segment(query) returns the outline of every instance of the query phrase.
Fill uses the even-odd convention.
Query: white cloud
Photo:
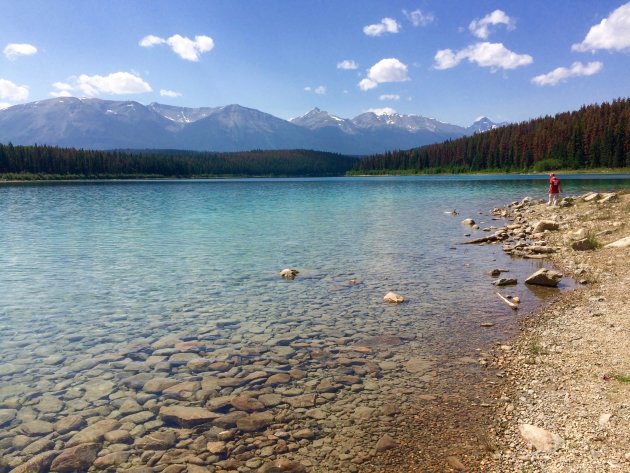
[[[10,102],[16,102],[23,101],[27,100],[29,95],[29,91],[27,86],[19,86],[8,80],[4,79],[0,79],[0,99],[8,100]]]
[[[321,95],[325,95],[327,91],[326,87],[322,85],[319,86],[314,88],[309,86],[308,86],[303,89],[307,92],[313,92],[316,94]]]
[[[142,47],[151,47],[157,45],[166,43],[166,40],[157,36],[153,35],[148,35],[146,36],[140,40],[139,45]]]
[[[151,86],[138,75],[126,72],[116,72],[105,76],[95,75],[91,76],[83,74],[78,77],[71,77],[71,83],[57,82],[53,84],[54,91],[50,92],[50,96],[70,96],[72,92],[79,92],[86,96],[91,97],[102,95],[120,95],[144,93],[153,91]]]
[[[433,22],[435,18],[432,13],[425,13],[418,9],[411,12],[407,12],[406,10],[403,10],[403,13],[412,24],[415,27],[423,27],[428,25]]]
[[[474,19],[469,25],[469,29],[474,36],[483,39],[487,39],[490,33],[489,26],[504,24],[509,30],[514,28],[514,21],[501,10],[498,9],[490,13],[481,19]]]
[[[176,34],[166,39],[153,35],[148,35],[140,40],[139,45],[143,47],[151,47],[156,45],[165,44],[169,46],[175,53],[183,59],[195,62],[199,61],[200,54],[211,51],[214,47],[214,42],[211,37],[204,35],[195,36],[195,40]]]
[[[384,94],[379,97],[379,100],[383,101],[388,100],[392,100],[396,101],[400,100],[400,95],[396,94]]]
[[[350,70],[356,70],[358,67],[358,63],[357,63],[353,60],[343,60],[337,64],[337,69]]]
[[[396,82],[401,82],[409,80],[408,73],[408,69],[406,65],[395,58],[386,58],[373,65],[368,72],[367,77],[361,80],[358,85],[361,90],[369,90],[377,87],[379,83]]]
[[[377,115],[391,115],[397,113],[396,110],[390,107],[386,107],[382,108],[372,108],[367,110],[367,112],[371,112]]]
[[[459,51],[455,52],[450,49],[438,50],[434,58],[436,69],[447,69],[455,67],[466,58],[470,62],[475,62],[481,67],[489,67],[496,71],[498,68],[509,69],[513,69],[533,63],[533,59],[530,55],[524,54],[518,54],[511,51],[504,47],[502,43],[494,43],[484,42],[471,45]]]
[[[15,43],[10,43],[4,48],[3,52],[8,59],[13,60],[20,56],[24,56],[33,55],[38,51],[36,47],[30,44],[22,43],[21,44]]]
[[[598,24],[591,27],[583,42],[572,45],[572,51],[584,52],[597,50],[630,51],[630,1],[613,11],[608,18],[604,19]]]
[[[160,92],[160,96],[167,97],[175,98],[176,97],[181,97],[182,95],[181,93],[174,91],[165,89],[161,89]]]
[[[531,78],[531,82],[540,86],[552,86],[565,81],[570,77],[585,76],[590,76],[598,73],[602,70],[603,66],[602,62],[595,61],[585,65],[580,62],[574,62],[570,68],[563,67],[559,67],[548,73]]]
[[[366,26],[363,29],[364,34],[371,36],[380,36],[386,33],[398,33],[400,25],[394,19],[390,18],[383,18],[380,23]]]
[[[4,102],[0,102],[0,110],[5,109],[11,106],[11,104],[9,103]]]

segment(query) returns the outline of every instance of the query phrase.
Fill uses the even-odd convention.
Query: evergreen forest
[[[515,172],[562,170],[580,170],[630,167],[630,99],[618,99],[610,103],[585,106],[574,112],[568,112],[501,127],[467,137],[407,150],[400,150],[370,156],[356,162],[349,174],[398,174],[480,172],[488,171]]]
[[[224,153],[204,152],[191,152],[175,150],[103,151],[47,146],[14,146],[0,144],[0,177],[6,180],[61,179],[137,178],[239,177],[328,176],[343,176],[354,164],[356,158],[337,154],[305,150],[257,151]]]

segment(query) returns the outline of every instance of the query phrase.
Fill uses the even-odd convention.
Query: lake
[[[523,300],[519,317],[496,297],[489,270],[506,267],[519,282],[542,265],[542,261],[509,259],[498,246],[457,245],[469,237],[484,236],[483,228],[502,225],[488,211],[524,197],[546,198],[546,176],[490,176],[68,182],[0,185],[0,448],[16,464],[46,449],[71,443],[72,436],[92,423],[111,418],[136,441],[154,430],[205,423],[160,415],[165,406],[200,406],[226,417],[213,427],[234,431],[229,441],[237,445],[267,428],[282,426],[288,437],[276,436],[288,445],[295,443],[304,463],[328,471],[340,462],[353,460],[374,431],[368,414],[363,426],[355,416],[358,405],[377,410],[391,402],[409,410],[415,392],[438,393],[459,376],[479,376],[478,353],[516,333],[518,318],[554,294],[554,290],[533,291],[521,284],[508,290]],[[567,195],[630,188],[629,175],[561,175]],[[259,428],[247,430],[235,420],[254,411],[270,415]],[[407,301],[399,305],[384,304],[383,295],[391,290],[403,295]],[[208,464],[225,461],[225,453],[211,454],[202,448],[197,452]],[[242,407],[224,399],[237,395],[256,400],[256,407]],[[349,451],[333,455],[321,446],[347,441]],[[59,421],[73,415],[81,418],[70,432],[58,427]],[[283,268],[295,268],[300,272],[292,282],[278,277]],[[316,437],[293,438],[292,430],[310,428]],[[473,217],[482,229],[473,232],[459,222]],[[572,281],[564,280],[560,289],[572,287]]]

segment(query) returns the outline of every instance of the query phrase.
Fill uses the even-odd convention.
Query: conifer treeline
[[[514,171],[564,169],[582,169],[608,167],[616,168],[630,166],[630,99],[618,99],[608,104],[583,106],[579,111],[564,113],[506,126],[471,136],[404,151],[394,151],[367,157],[355,163],[352,173],[385,173],[393,171],[422,172],[426,171],[459,172],[491,170]]]
[[[42,177],[51,176],[61,177],[66,176],[87,178],[148,176],[165,177],[222,176],[321,176],[344,175],[350,168],[356,159],[337,154],[305,150],[257,151],[226,153],[190,152],[173,150],[121,151],[104,151],[46,146],[14,146],[10,143],[6,145],[0,144],[0,174],[13,175],[26,173]]]

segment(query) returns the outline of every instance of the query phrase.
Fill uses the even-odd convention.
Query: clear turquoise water
[[[214,318],[232,318],[265,325],[280,318],[289,325],[292,314],[343,320],[349,335],[361,330],[362,318],[399,320],[400,330],[412,330],[438,346],[449,350],[487,340],[489,335],[478,327],[479,321],[492,318],[509,333],[515,319],[495,296],[486,271],[508,265],[515,275],[524,275],[542,263],[507,259],[497,246],[455,246],[467,231],[459,221],[472,216],[484,226],[502,223],[492,221],[487,211],[526,196],[546,198],[544,176],[470,177],[227,180],[101,182],[3,185],[0,189],[0,349],[5,360],[24,361],[35,356],[30,340],[56,345],[65,352],[72,353],[71,333],[88,333],[95,347],[100,343],[130,343],[151,335],[151,324],[168,320],[170,332],[193,330]],[[598,177],[580,176],[563,180],[567,194],[630,187],[630,176]],[[391,289],[404,295],[410,302],[394,307],[382,304],[382,296]],[[543,295],[518,286],[525,307],[534,307]],[[301,270],[298,278],[290,283],[278,278],[278,272],[287,266]],[[460,212],[456,218],[444,213],[452,208]],[[361,284],[349,285],[349,279],[358,279]]]

